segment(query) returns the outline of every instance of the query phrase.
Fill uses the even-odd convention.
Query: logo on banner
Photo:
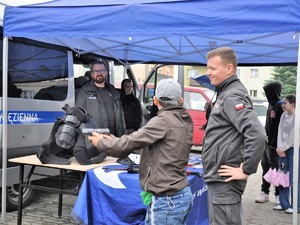
[[[121,181],[119,178],[119,173],[123,173],[126,171],[112,171],[106,172],[100,167],[94,169],[94,173],[99,180],[100,181],[104,184],[112,188],[119,189],[125,189],[126,187]]]
[[[195,196],[193,197],[197,197],[200,196],[204,193],[207,192],[208,189],[206,184],[204,184],[204,186],[200,189],[195,191],[193,195]]]

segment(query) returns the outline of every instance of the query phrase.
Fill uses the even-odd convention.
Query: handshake
[[[81,130],[82,134],[87,135],[92,135],[93,132],[98,132],[96,133],[110,135],[110,130],[107,128],[82,128]]]

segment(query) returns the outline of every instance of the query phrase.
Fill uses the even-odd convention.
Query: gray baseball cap
[[[177,82],[171,78],[167,78],[169,79],[164,79],[160,81],[157,85],[155,95],[158,100],[166,104],[177,105],[182,93],[181,85]]]

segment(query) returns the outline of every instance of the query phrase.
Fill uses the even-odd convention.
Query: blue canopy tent
[[[41,40],[69,47],[81,54],[92,52],[105,56],[119,59],[125,62],[161,62],[206,64],[205,56],[207,51],[218,46],[232,46],[238,54],[239,65],[273,65],[297,63],[297,57],[298,41],[295,34],[299,31],[299,1],[293,1],[287,0],[283,1],[275,0],[264,3],[258,0],[247,2],[230,0],[224,1],[217,0],[163,1],[146,1],[140,0],[135,3],[129,4],[130,1],[105,1],[100,3],[96,1],[83,1],[60,0],[47,3],[23,7],[9,7],[5,8],[4,25],[4,36],[11,37],[24,37]],[[155,2],[153,3],[143,4],[139,2]]]
[[[178,1],[142,0],[128,1],[108,0],[102,1],[92,0],[88,1],[70,0],[56,0],[46,3],[20,7],[6,7],[4,17],[4,50],[7,49],[8,37],[24,37],[69,47],[79,54],[94,53],[108,57],[114,58],[125,64],[136,63],[161,63],[206,64],[205,58],[207,51],[220,46],[230,46],[235,50],[238,56],[239,66],[246,65],[299,65],[300,0],[276,0],[268,1],[254,0],[250,1],[220,0],[187,0]],[[300,111],[298,106],[296,114],[295,137],[295,148],[299,148],[299,119]],[[297,181],[298,152],[295,151],[295,167],[294,185]],[[297,105],[300,105],[300,82],[298,78],[297,83]],[[3,72],[7,73],[6,57],[3,57]],[[294,211],[293,221],[297,225],[297,215]],[[294,204],[297,203],[297,194],[294,194]],[[300,70],[298,66],[298,75]]]

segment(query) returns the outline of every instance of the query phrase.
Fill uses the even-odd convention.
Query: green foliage
[[[282,86],[282,90],[281,95],[283,97],[289,94],[296,94],[296,87],[297,71],[297,67],[295,66],[275,66],[272,75],[272,80],[268,80],[264,83],[266,84],[271,82],[272,81],[276,81],[280,82]]]

